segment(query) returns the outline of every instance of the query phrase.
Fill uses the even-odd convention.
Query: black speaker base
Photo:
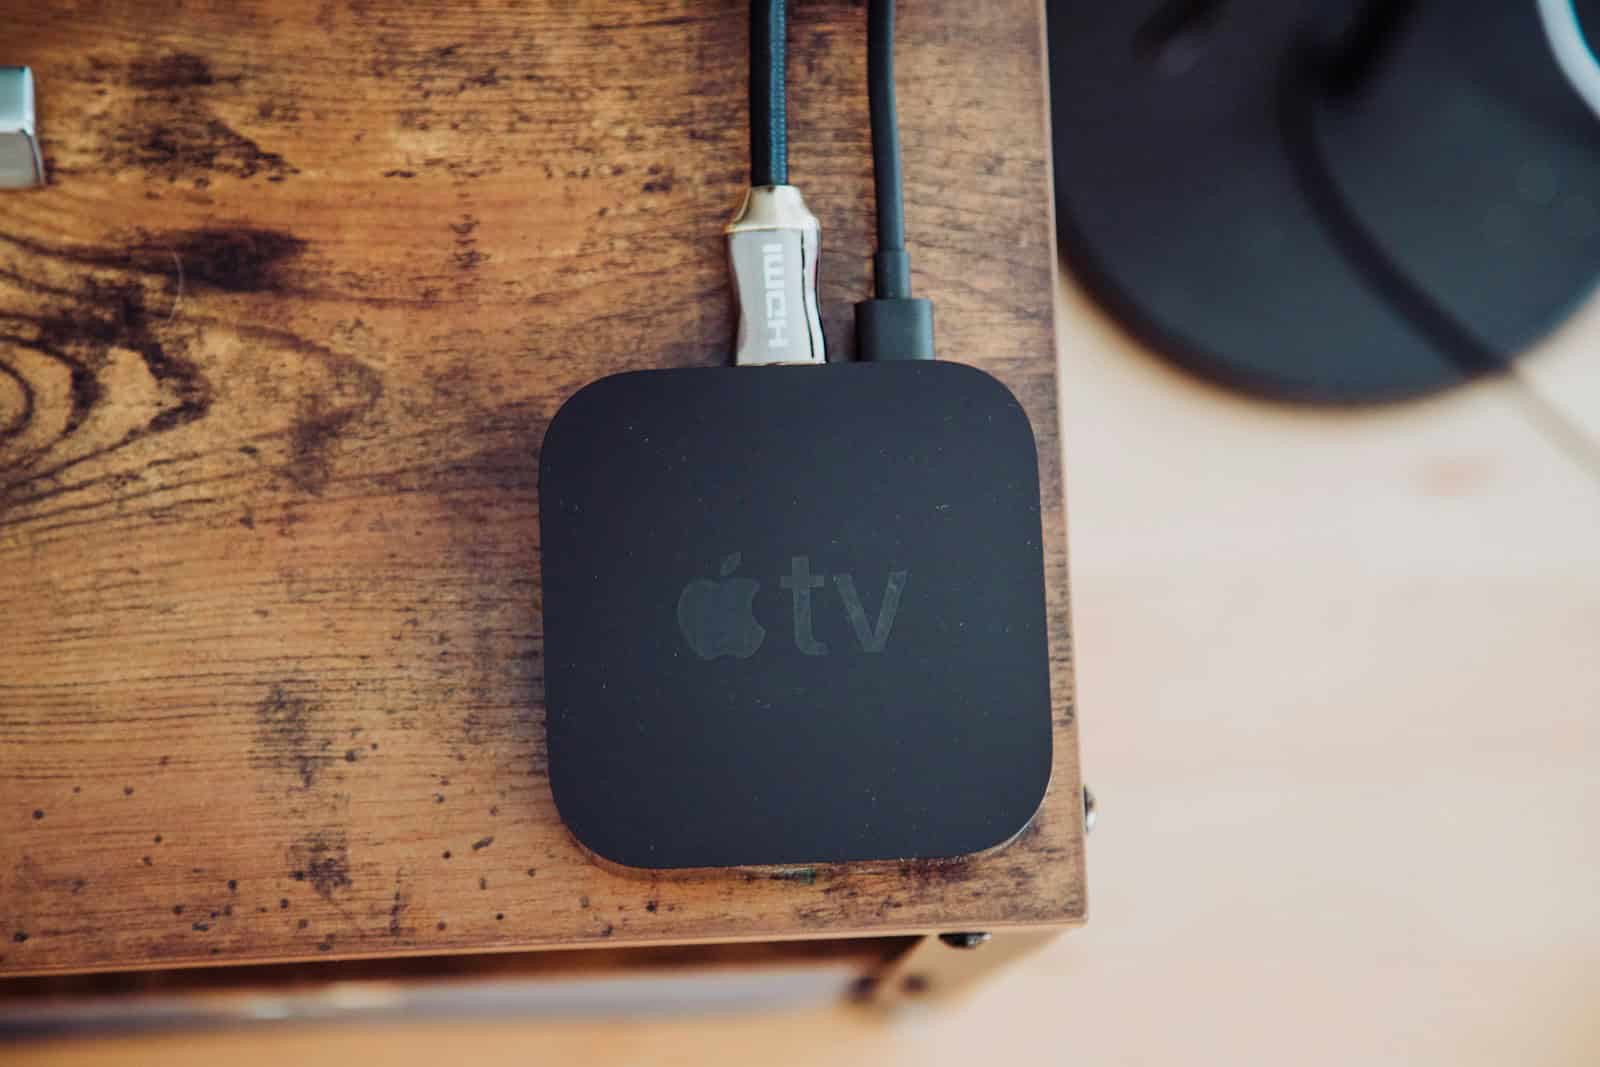
[[[1070,266],[1131,330],[1189,369],[1239,389],[1275,399],[1321,403],[1383,402],[1427,394],[1502,368],[1589,294],[1600,272],[1600,127],[1553,63],[1532,0],[1328,5],[1258,0],[1140,0],[1122,5],[1068,0],[1049,6],[1057,211],[1063,254]],[[1581,0],[1587,25],[1600,27],[1600,1]]]

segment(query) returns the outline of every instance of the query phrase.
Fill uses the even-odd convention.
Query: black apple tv
[[[1052,730],[1036,445],[1024,411],[1003,384],[977,369],[946,361],[638,371],[598,380],[567,400],[546,432],[539,463],[548,770],[559,813],[577,839],[598,857],[629,868],[672,869],[962,857],[1003,844],[1027,826],[1043,798],[1051,768]]]

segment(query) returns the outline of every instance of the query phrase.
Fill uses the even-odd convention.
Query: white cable
[[[1536,0],[1546,38],[1562,72],[1596,116],[1600,118],[1600,62],[1586,40],[1573,0]]]

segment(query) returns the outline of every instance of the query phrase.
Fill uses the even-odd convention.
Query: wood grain
[[[1035,824],[1009,849],[959,865],[875,864],[652,881],[590,864],[558,822],[545,777],[535,475],[543,427],[564,398],[591,379],[626,369],[725,362],[733,324],[720,231],[746,180],[743,5],[727,0],[567,3],[169,3],[12,6],[0,13],[8,60],[36,68],[49,189],[0,198],[0,974],[166,965],[876,933],[1081,921],[1084,893],[1051,308],[1053,277],[1038,4],[907,4],[901,19],[901,100],[918,288],[938,301],[942,354],[988,368],[1021,398],[1039,439],[1058,744],[1052,789]],[[835,0],[793,6],[793,176],[824,223],[823,308],[835,358],[849,354],[849,304],[867,292],[871,244],[862,11]]]

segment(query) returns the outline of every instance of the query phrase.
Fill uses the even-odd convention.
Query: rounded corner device
[[[540,451],[540,496],[548,769],[559,814],[582,845],[609,864],[639,869],[681,869],[962,857],[1001,846],[1027,827],[1045,796],[1052,763],[1052,719],[1036,443],[1025,414],[1009,390],[985,373],[957,363],[911,362],[763,368],[703,368],[627,373],[583,388],[557,412]]]

